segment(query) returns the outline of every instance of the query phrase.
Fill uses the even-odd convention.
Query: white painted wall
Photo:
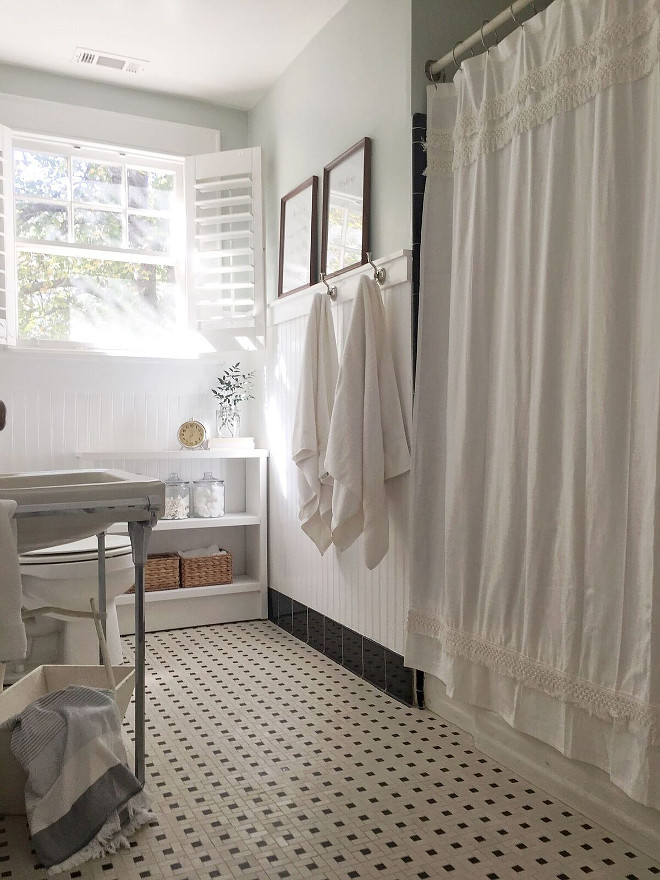
[[[213,429],[215,404],[211,391],[218,373],[218,364],[196,361],[177,361],[113,357],[91,354],[0,351],[0,397],[8,406],[7,428],[0,435],[0,472],[77,468],[76,451],[139,449],[177,449],[176,429],[187,417],[194,416]],[[245,435],[252,433],[255,420],[249,405],[243,418]],[[249,364],[249,355],[241,361]]]
[[[318,285],[311,293],[294,294],[271,306],[271,320],[280,322],[269,327],[266,413],[270,451],[269,482],[269,542],[270,586],[402,654],[408,583],[408,477],[398,479],[390,497],[390,549],[384,560],[372,573],[364,565],[361,539],[341,555],[333,546],[321,558],[316,547],[299,527],[296,470],[291,458],[292,433],[299,381],[302,350],[311,297],[319,292]],[[383,292],[397,375],[409,428],[411,404],[411,374],[409,258],[403,255],[387,264],[388,278]],[[340,354],[349,320],[359,275],[365,270],[354,270],[341,280],[337,279],[339,298],[332,308]]]
[[[276,297],[280,198],[314,173],[322,180],[324,165],[365,136],[373,138],[371,230],[372,251],[379,257],[411,246],[411,200],[410,55],[410,0],[351,0],[314,38],[249,115],[249,144],[263,146],[267,240],[267,287],[269,300]]]

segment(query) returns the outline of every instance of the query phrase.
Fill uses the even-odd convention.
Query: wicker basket
[[[155,591],[175,589],[180,588],[179,563],[179,558],[177,554],[155,554],[148,557],[145,569],[145,591]],[[132,593],[136,592],[134,584],[128,592]]]
[[[181,586],[185,588],[227,584],[232,583],[232,557],[230,553],[225,552],[212,556],[204,556],[188,558],[180,557],[181,577]]]

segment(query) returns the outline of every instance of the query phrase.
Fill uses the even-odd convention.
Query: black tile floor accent
[[[325,619],[325,645],[324,652],[326,656],[340,664],[342,663],[342,625],[327,617]]]
[[[385,651],[384,647],[373,641],[367,638],[363,638],[363,656],[364,668],[363,677],[380,689],[384,690],[386,685],[385,668]]]
[[[385,674],[386,682],[385,689],[388,694],[402,701],[408,705],[412,705],[413,701],[414,687],[413,673],[412,670],[404,666],[403,657],[392,651],[386,649],[385,654]]]
[[[147,772],[157,821],[131,838],[131,847],[62,875],[63,880],[216,880],[425,880],[452,877],[458,880],[583,880],[649,880],[660,875],[660,866],[643,853],[475,750],[471,737],[428,711],[405,707],[268,621],[177,630],[147,635]],[[46,880],[31,851],[25,817],[0,818],[0,877],[10,880]],[[123,640],[128,653],[133,639]]]
[[[362,646],[362,641],[363,637],[358,633],[346,627],[342,627],[342,662],[345,667],[349,669],[357,675],[363,677]]]
[[[308,641],[308,629],[307,616],[308,610],[307,606],[297,601],[293,600],[292,607],[292,634],[303,641]]]
[[[277,624],[287,632],[292,633],[292,620],[293,600],[289,597],[282,593],[278,593],[278,609]]]
[[[415,688],[414,671],[404,666],[404,658],[370,640],[366,637],[275,590],[269,588],[269,619],[281,627],[325,654],[329,658],[349,669],[408,705],[413,705],[417,699],[419,705],[423,705],[423,675],[419,674],[417,692]],[[389,682],[386,674],[386,653],[389,660]]]
[[[323,654],[325,646],[325,618],[321,613],[309,608],[308,611],[308,644]]]

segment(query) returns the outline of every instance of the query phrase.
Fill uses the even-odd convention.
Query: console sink
[[[14,499],[20,506],[32,505],[89,502],[90,506],[130,499],[152,499],[153,504],[160,506],[159,517],[164,509],[164,484],[159,480],[119,470],[72,470],[6,474],[0,474],[0,499]],[[102,531],[115,522],[125,520],[127,514],[119,509],[86,513],[66,513],[46,516],[22,517],[17,519],[18,545],[19,554],[88,537]]]

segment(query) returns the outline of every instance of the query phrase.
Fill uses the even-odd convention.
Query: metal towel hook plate
[[[373,278],[377,283],[382,285],[385,281],[386,277],[386,271],[384,267],[377,267],[372,260],[372,252],[367,252],[367,260],[374,270]]]
[[[325,286],[327,291],[325,291],[332,301],[336,301],[338,293],[336,286],[330,286],[326,280],[326,276],[325,273],[320,273],[320,280]]]

